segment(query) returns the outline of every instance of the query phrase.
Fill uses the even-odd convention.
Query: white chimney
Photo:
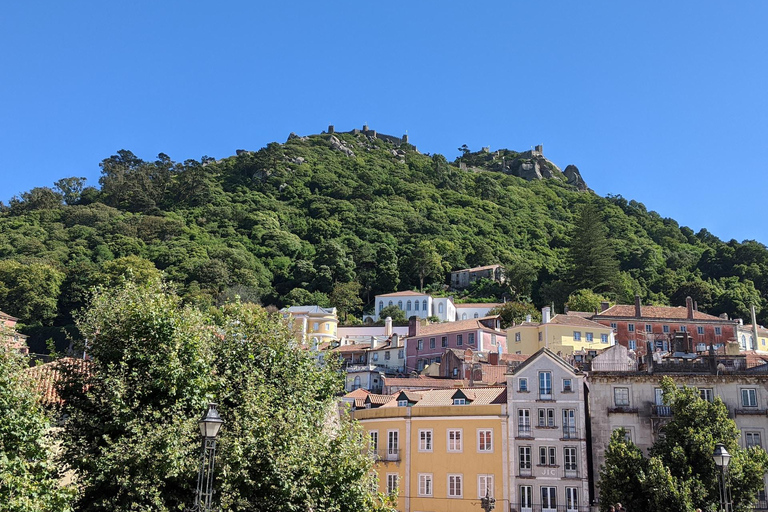
[[[550,307],[547,306],[542,308],[542,323],[544,324],[549,323],[550,317]]]
[[[399,347],[399,336],[397,333],[393,333],[391,337],[391,346],[394,347]]]
[[[392,335],[393,329],[393,325],[392,318],[388,316],[385,320],[385,330],[384,334],[388,337]]]
[[[527,323],[531,323],[532,319],[532,317],[529,313],[527,316],[526,314],[525,320]]]

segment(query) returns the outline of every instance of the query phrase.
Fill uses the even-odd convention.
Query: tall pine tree
[[[614,250],[607,237],[607,229],[603,222],[602,215],[595,203],[587,203],[580,209],[571,234],[571,239],[568,249],[569,283],[577,289],[590,289],[597,292],[612,292],[617,290],[619,275],[619,265]]]

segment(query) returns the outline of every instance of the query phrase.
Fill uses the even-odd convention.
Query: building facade
[[[616,344],[612,328],[576,315],[559,314],[549,319],[549,308],[545,307],[542,311],[542,322],[533,322],[527,321],[507,329],[508,348],[510,353],[523,354],[533,354],[542,348],[546,348],[566,359],[575,351],[602,350]]]
[[[337,339],[338,319],[336,308],[325,308],[315,305],[308,306],[293,306],[281,309],[280,311],[285,318],[290,318],[297,336],[303,343],[310,343],[314,345],[335,340]]]
[[[504,273],[504,268],[500,265],[489,265],[459,270],[451,272],[451,284],[452,288],[459,289],[467,288],[479,279],[486,278],[503,284],[505,278]]]

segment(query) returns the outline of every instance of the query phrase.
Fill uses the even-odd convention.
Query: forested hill
[[[420,154],[412,145],[356,133],[303,136],[224,159],[177,162],[162,154],[154,161],[144,161],[125,150],[101,162],[100,187],[90,187],[78,178],[64,178],[51,187],[33,188],[0,211],[0,309],[21,319],[36,351],[51,336],[61,339],[61,328],[72,324],[72,312],[82,307],[87,291],[95,285],[114,285],[128,272],[136,279],[148,279],[160,272],[188,301],[204,305],[220,303],[235,297],[277,306],[307,303],[328,304],[335,287],[339,302],[349,290],[358,291],[364,307],[350,306],[355,317],[371,307],[374,294],[421,287],[440,293],[450,270],[494,263],[505,264],[512,283],[503,291],[484,284],[469,292],[473,298],[500,298],[502,293],[515,300],[532,301],[536,307],[554,301],[559,309],[574,289],[590,287],[618,302],[631,303],[636,292],[648,303],[680,305],[691,294],[703,311],[748,319],[748,306],[754,301],[763,320],[768,319],[763,307],[768,289],[768,249],[755,241],[725,243],[704,230],[697,233],[620,196],[603,198],[568,184],[568,179],[554,178],[528,181],[499,166],[496,159],[464,149],[461,159],[450,163],[441,155]],[[587,202],[596,205],[621,271],[610,284],[577,282],[571,239],[583,235],[573,228],[578,213]]]

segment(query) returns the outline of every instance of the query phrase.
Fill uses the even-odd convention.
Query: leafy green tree
[[[599,311],[601,302],[607,301],[607,298],[594,292],[590,289],[581,289],[570,294],[566,303],[569,309],[574,311],[589,312]]]
[[[488,315],[500,315],[501,319],[501,328],[505,329],[515,324],[525,321],[527,315],[531,315],[532,320],[541,321],[541,315],[533,304],[510,301],[494,308],[489,311]]]
[[[445,270],[443,266],[443,260],[441,256],[438,252],[433,242],[425,240],[419,243],[411,254],[410,261],[410,265],[418,279],[420,290],[423,291],[426,278],[443,279]]]
[[[39,322],[43,324],[50,324],[57,315],[57,302],[60,292],[60,287],[65,278],[64,274],[49,264],[36,262],[27,264],[23,264],[12,260],[0,260],[0,303],[7,312],[16,316],[26,323]]]
[[[343,320],[346,324],[348,314],[358,311],[362,308],[363,303],[359,296],[361,289],[361,285],[356,282],[349,282],[347,283],[336,283],[329,297],[331,303],[343,316]]]
[[[151,261],[145,259],[138,256],[131,255],[105,262],[102,266],[102,270],[100,277],[103,284],[110,286],[116,286],[126,279],[131,280],[139,284],[149,284],[159,282],[162,278],[162,274]]]
[[[85,184],[86,178],[84,177],[71,177],[58,180],[54,183],[55,188],[57,189],[63,198],[64,202],[68,205],[74,205],[79,201]]]
[[[619,266],[612,246],[607,237],[607,231],[600,212],[596,205],[591,202],[583,205],[576,218],[571,234],[571,239],[568,247],[569,279],[570,284],[580,289],[587,288],[597,291],[612,291],[617,287],[616,283],[619,276]]]
[[[0,450],[0,510],[7,512],[64,512],[72,510],[70,503],[74,494],[72,489],[61,486],[59,472],[53,462],[53,453],[49,430],[53,426],[51,419],[42,408],[37,399],[37,393],[25,370],[27,364],[19,355],[0,344]]]
[[[383,325],[383,321],[388,317],[392,317],[393,325],[407,325],[408,321],[405,315],[404,311],[395,305],[384,307],[379,313],[379,323]]]

